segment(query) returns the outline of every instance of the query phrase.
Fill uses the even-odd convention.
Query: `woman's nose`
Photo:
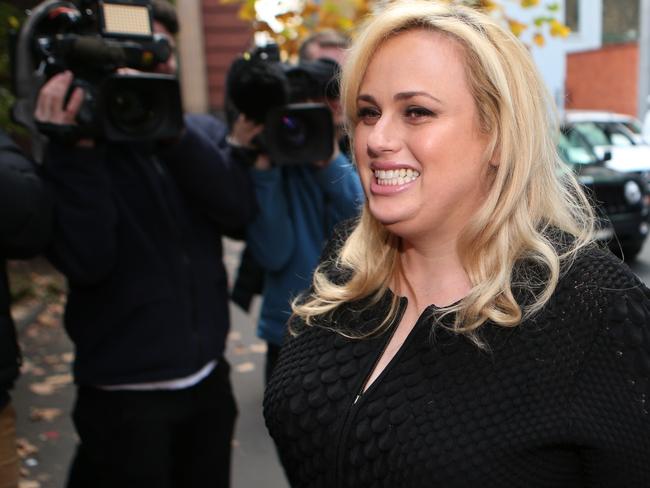
[[[382,153],[393,152],[397,151],[400,147],[399,131],[391,121],[389,117],[382,116],[372,127],[367,139],[367,150],[370,155],[377,155]]]

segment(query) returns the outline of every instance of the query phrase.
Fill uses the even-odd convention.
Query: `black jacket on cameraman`
[[[33,256],[46,247],[51,231],[51,200],[31,161],[27,159],[9,137],[0,129],[0,411],[9,403],[9,391],[18,375],[20,362],[20,355],[16,338],[16,331],[10,313],[10,294],[7,276],[5,258],[25,258]]]
[[[247,170],[235,162],[225,141],[226,126],[214,117],[199,115],[186,116],[186,131],[178,143],[154,152],[148,144],[103,144],[91,149],[51,144],[43,168],[54,189],[56,201],[56,223],[52,246],[48,254],[53,262],[68,278],[69,290],[65,319],[66,328],[76,347],[75,380],[79,385],[107,385],[162,381],[192,375],[211,360],[222,356],[229,325],[227,278],[222,259],[222,233],[237,231],[254,217],[255,201]]]

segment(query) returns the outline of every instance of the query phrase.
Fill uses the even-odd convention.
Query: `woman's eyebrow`
[[[435,97],[427,92],[423,91],[409,91],[407,92],[400,92],[393,96],[394,100],[403,100],[408,99],[419,96],[423,96],[431,99],[439,103],[442,103],[441,100]]]
[[[370,95],[362,94],[361,94],[357,97],[357,101],[365,101],[372,104],[377,104],[375,98]]]
[[[419,96],[423,96],[431,99],[439,103],[442,103],[441,100],[426,92],[422,91],[410,91],[406,92],[401,92],[394,95],[393,99],[397,101],[404,100]],[[361,94],[357,97],[357,101],[365,101],[372,104],[378,104],[373,96],[365,94]]]

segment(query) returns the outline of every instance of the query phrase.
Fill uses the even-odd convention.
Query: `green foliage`
[[[11,132],[23,132],[22,128],[12,123],[10,118],[9,111],[13,103],[14,99],[11,89],[10,56],[9,54],[10,50],[9,36],[12,31],[16,31],[25,16],[25,12],[16,7],[3,2],[0,5],[0,127]]]

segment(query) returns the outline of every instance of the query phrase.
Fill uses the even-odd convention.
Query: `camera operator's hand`
[[[259,152],[255,146],[253,139],[264,130],[264,125],[256,122],[248,118],[243,114],[239,114],[232,127],[226,139],[229,145],[235,148],[240,148],[244,150],[249,150],[253,153],[257,153],[254,157],[253,168],[260,170],[269,170],[272,166],[267,155]]]
[[[334,160],[340,155],[340,150],[337,137],[337,131],[335,131],[335,137],[333,147],[333,152],[329,160],[323,160],[313,163],[315,167],[321,169],[326,167]]]
[[[73,75],[69,70],[54,76],[44,84],[39,93],[34,114],[35,119],[39,122],[60,125],[76,125],[76,116],[80,109],[84,99],[84,93],[82,89],[78,87],[74,89],[68,101],[67,105],[65,105],[65,99],[73,79]],[[77,145],[86,147],[94,145],[94,141],[87,139],[78,141]]]
[[[253,167],[258,170],[270,170],[273,166],[271,163],[269,156],[266,154],[260,153],[262,154],[258,154]]]
[[[235,121],[228,137],[228,141],[231,145],[248,148],[253,148],[254,146],[252,141],[256,136],[262,132],[264,128],[264,124],[259,124],[252,120],[247,118],[244,114],[240,114]]]

